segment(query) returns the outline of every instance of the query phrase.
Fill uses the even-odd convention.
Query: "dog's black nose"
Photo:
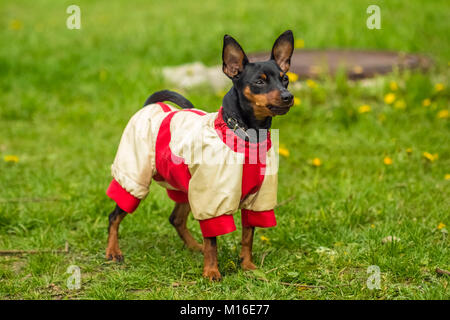
[[[288,102],[292,101],[293,97],[293,95],[288,91],[286,91],[281,93],[281,98],[283,102]]]

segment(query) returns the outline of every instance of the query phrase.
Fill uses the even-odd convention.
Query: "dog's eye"
[[[261,86],[265,84],[265,81],[262,79],[258,79],[255,83],[256,85]]]
[[[284,86],[287,86],[289,83],[289,79],[287,75],[283,75],[282,79],[281,79]]]

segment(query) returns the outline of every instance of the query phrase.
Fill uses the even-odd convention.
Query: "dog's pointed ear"
[[[228,77],[232,79],[239,75],[243,70],[245,66],[248,62],[248,58],[239,44],[235,39],[228,35],[224,35],[223,46],[222,58],[223,62],[223,71]]]
[[[272,49],[271,58],[273,60],[276,62],[283,72],[288,72],[290,65],[290,61],[293,53],[294,47],[294,39],[293,34],[291,30],[287,30],[277,38]]]

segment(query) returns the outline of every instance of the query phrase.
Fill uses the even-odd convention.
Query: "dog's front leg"
[[[217,244],[216,237],[204,237],[204,245],[203,249],[204,259],[204,265],[203,276],[211,280],[215,280],[217,281],[221,279],[221,275],[218,268],[217,249]]]
[[[106,251],[106,259],[115,261],[120,262],[124,260],[122,253],[119,247],[118,232],[119,234],[119,226],[121,222],[128,213],[123,210],[117,205],[114,210],[109,216],[108,237],[108,243]]]
[[[254,227],[244,227],[243,225],[242,230],[242,239],[241,244],[242,246],[240,255],[241,261],[241,265],[244,270],[254,270],[257,268],[252,261],[252,250],[254,231]]]

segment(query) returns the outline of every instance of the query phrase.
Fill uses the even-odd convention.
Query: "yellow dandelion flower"
[[[394,108],[399,109],[404,109],[406,108],[406,104],[404,100],[402,99],[397,101],[396,101],[394,105]]]
[[[425,158],[431,162],[433,162],[437,160],[438,159],[438,155],[437,153],[433,154],[432,154],[428,152],[423,152],[423,157]]]
[[[371,111],[371,107],[368,105],[362,105],[358,108],[358,112],[362,114],[363,113],[367,113]]]
[[[438,231],[439,230],[443,229],[446,225],[442,222],[440,222],[437,227]]]
[[[308,87],[313,89],[318,87],[318,84],[314,81],[310,79],[309,78],[306,82],[306,83]]]
[[[372,229],[376,227],[375,226],[374,224],[370,224],[372,225],[370,226]]]
[[[290,82],[296,82],[299,78],[300,77],[296,74],[292,72],[287,72],[286,74],[288,77]]]
[[[281,147],[279,147],[278,152],[281,155],[285,157],[289,157],[290,153],[288,149]]]
[[[449,118],[449,111],[447,110],[442,110],[438,112],[437,117],[440,119],[444,119]]]
[[[4,161],[7,162],[15,163],[19,162],[19,160],[18,156],[12,155],[7,155],[5,156],[4,157]]]
[[[229,265],[234,269],[236,269],[236,265],[235,265],[234,261],[230,260],[228,261],[228,265]]]
[[[444,179],[446,180],[450,180],[450,174],[445,174]]]
[[[390,81],[389,86],[390,90],[393,91],[397,91],[398,89],[398,84],[394,81]]]
[[[389,93],[387,94],[386,94],[384,98],[384,102],[387,104],[391,104],[395,101],[396,97],[394,93]]]
[[[435,86],[435,90],[436,92],[440,92],[440,91],[444,90],[444,85],[441,83],[437,83]]]
[[[296,106],[301,105],[301,99],[297,97],[294,97],[294,105]]]
[[[431,105],[431,101],[428,97],[426,100],[425,98],[422,102],[422,106],[424,107],[427,107]]]
[[[357,65],[353,67],[353,72],[356,74],[362,74],[363,72],[363,68],[361,66]]]
[[[413,150],[412,148],[407,148],[406,151],[408,154],[411,154]]]
[[[312,161],[312,165],[316,167],[318,167],[322,165],[321,159],[316,157],[316,159],[315,157]]]
[[[392,158],[388,157],[385,157],[383,161],[385,165],[392,165],[393,161]]]
[[[21,30],[23,27],[23,23],[19,20],[15,19],[11,21],[9,25],[9,29],[17,31],[17,30]]]
[[[304,47],[304,39],[295,39],[294,43],[294,47],[297,49],[305,48]]]
[[[262,236],[259,238],[263,241],[268,242],[269,240],[269,238],[264,236]]]

